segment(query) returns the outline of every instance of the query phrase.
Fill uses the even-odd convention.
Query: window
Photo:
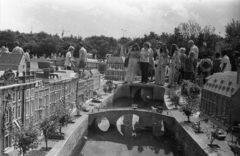
[[[6,148],[10,147],[11,142],[9,141],[11,140],[10,135],[6,135],[5,138],[4,144],[4,148]]]
[[[49,95],[47,95],[46,98],[46,105],[49,106]]]
[[[16,100],[16,92],[14,90],[12,94],[13,100],[14,103]]]
[[[34,104],[34,100],[31,100],[30,104],[31,110],[31,114],[34,112],[35,108]]]
[[[16,118],[16,110],[14,105],[12,110],[14,121]]]
[[[43,105],[42,102],[43,104],[42,98],[39,98],[39,107],[40,109]]]
[[[18,99],[20,102],[21,98],[21,91],[19,91],[18,94]]]
[[[9,110],[6,110],[5,115],[5,122],[8,123],[9,121]]]
[[[29,114],[29,102],[26,102],[26,116],[30,115]]]
[[[31,97],[35,96],[34,95],[34,88],[32,88],[31,91]]]
[[[26,92],[25,98],[28,99],[29,99],[30,95],[30,89],[27,89]]]
[[[35,92],[35,98],[38,98],[38,92]]]
[[[36,111],[38,108],[38,99],[35,98],[35,103],[34,101],[35,109]]]
[[[22,106],[18,105],[17,110],[17,117],[20,118],[21,116],[21,107]]]

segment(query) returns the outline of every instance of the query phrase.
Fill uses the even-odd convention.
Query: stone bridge
[[[89,126],[93,125],[96,119],[99,118],[106,117],[108,120],[110,124],[115,126],[118,119],[122,116],[126,114],[134,114],[140,117],[140,118],[145,126],[152,126],[155,122],[159,123],[158,122],[163,120],[164,124],[165,127],[172,132],[174,132],[174,127],[176,122],[175,118],[169,116],[156,113],[150,112],[146,110],[132,110],[121,108],[123,109],[113,109],[100,112],[91,114],[89,114],[89,119],[88,124]]]

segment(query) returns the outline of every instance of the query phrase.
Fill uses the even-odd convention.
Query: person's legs
[[[129,59],[128,65],[126,73],[125,82],[130,82],[131,81],[132,69],[132,63],[133,65],[132,59]]]
[[[143,66],[143,82],[147,83],[148,81],[148,71],[149,63],[145,63],[144,61]]]
[[[164,85],[165,83],[165,68],[162,68],[160,72],[160,83],[159,81],[160,85]]]
[[[154,78],[155,80],[155,84],[159,84],[160,82],[160,70],[158,65],[155,69],[155,74]]]
[[[138,59],[132,59],[132,71],[130,79],[131,79],[131,82],[134,82],[135,81],[135,77],[138,69]]]
[[[144,73],[145,75],[144,70],[144,62],[140,62],[140,66],[141,74],[141,82],[144,82]]]

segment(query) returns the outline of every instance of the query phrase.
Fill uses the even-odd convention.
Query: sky
[[[216,33],[220,33],[221,37],[225,35],[225,26],[234,19],[240,21],[240,0],[0,0],[0,30],[10,29],[14,31],[26,32],[26,33],[43,31],[52,34],[57,34],[61,35],[63,30],[65,31],[64,36],[68,36],[71,34],[75,36],[89,37],[95,35],[99,36],[102,35],[116,38],[127,37],[143,37],[144,34],[148,34],[152,31],[160,35],[162,32],[173,33],[175,27],[176,27],[182,22],[188,22],[188,20],[192,20],[198,23],[203,27],[209,25],[216,28]]]

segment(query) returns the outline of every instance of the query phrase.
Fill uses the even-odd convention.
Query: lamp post
[[[128,30],[121,29],[123,32],[123,38],[124,36],[124,32]]]

